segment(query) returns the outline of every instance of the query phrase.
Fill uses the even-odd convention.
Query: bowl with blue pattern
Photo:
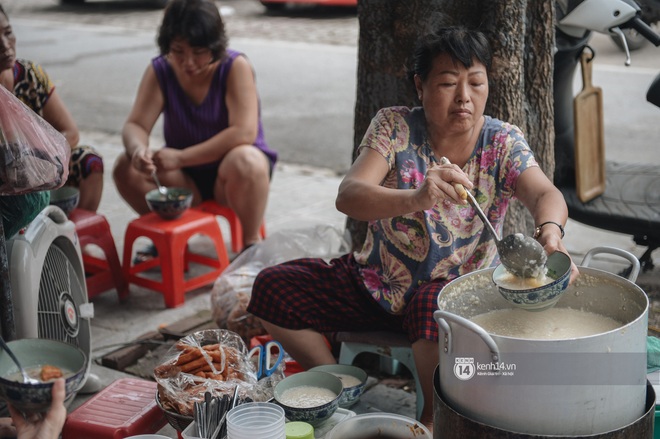
[[[569,284],[571,269],[571,258],[563,252],[555,252],[548,257],[546,265],[545,281],[534,278],[528,279],[516,278],[513,274],[509,273],[503,265],[499,265],[493,272],[492,278],[502,296],[515,307],[531,311],[542,311],[553,307],[559,300]]]
[[[356,366],[343,364],[330,364],[311,368],[310,371],[320,371],[330,373],[338,377],[342,381],[343,389],[339,404],[339,408],[349,408],[358,402],[365,389],[368,375],[364,370]]]
[[[163,219],[168,220],[173,220],[179,218],[191,206],[193,197],[191,189],[172,187],[167,189],[167,194],[161,194],[157,188],[148,192],[145,197],[148,207],[159,216]]]
[[[331,417],[337,410],[343,390],[343,384],[339,377],[327,372],[309,370],[291,375],[280,381],[274,389],[274,401],[283,408],[288,421],[295,421],[306,422],[314,426],[318,426]]]
[[[45,412],[50,408],[54,378],[49,380],[48,376],[58,368],[65,380],[66,397],[65,402],[72,400],[82,385],[87,367],[86,355],[76,346],[56,340],[29,338],[11,341],[7,343],[29,376],[40,382],[32,384],[23,382],[22,376],[18,368],[11,358],[4,350],[0,350],[0,397],[23,413],[40,413]]]

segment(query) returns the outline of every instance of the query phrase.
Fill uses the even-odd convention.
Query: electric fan
[[[63,211],[55,206],[47,206],[24,230],[7,241],[7,251],[17,338],[37,338],[54,339],[75,345],[85,353],[87,361],[84,383],[89,376],[91,364],[91,328],[90,319],[93,315],[93,305],[88,303],[84,271],[80,246],[74,223],[68,220]]]

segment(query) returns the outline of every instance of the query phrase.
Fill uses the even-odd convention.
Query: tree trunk
[[[554,2],[529,2],[525,0],[359,0],[358,5],[359,33],[357,95],[355,113],[353,158],[371,119],[380,108],[395,105],[418,106],[413,85],[406,76],[412,49],[417,38],[436,25],[462,25],[483,31],[489,38],[493,51],[493,65],[490,75],[490,94],[485,114],[513,123],[522,129],[544,172],[551,178],[554,168],[554,145],[552,85],[552,56],[554,44]],[[533,226],[530,216],[518,201],[510,205],[505,226],[505,235],[514,231],[529,233]],[[366,233],[366,224],[349,218],[347,223],[353,242],[354,249],[361,247]]]

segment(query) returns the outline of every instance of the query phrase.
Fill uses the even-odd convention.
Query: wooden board
[[[583,89],[574,99],[574,118],[575,134],[574,138],[576,179],[576,192],[581,202],[587,202],[600,195],[605,191],[605,152],[603,118],[602,89],[592,85],[592,64],[593,54],[587,50],[581,54],[580,62],[582,67]]]

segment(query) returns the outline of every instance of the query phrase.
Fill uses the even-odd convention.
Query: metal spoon
[[[157,184],[158,190],[161,195],[166,196],[168,195],[168,191],[166,187],[161,185],[158,179],[156,171],[153,171],[152,173],[152,177],[156,184]]]
[[[41,381],[30,377],[20,363],[15,355],[8,346],[5,342],[1,336],[0,339],[0,345],[9,355],[19,369],[23,378],[23,384],[41,384]]]
[[[532,237],[519,233],[509,235],[501,239],[475,199],[472,194],[463,187],[463,185],[456,183],[454,187],[461,198],[467,199],[491,234],[495,240],[497,249],[502,263],[510,272],[517,276],[526,278],[537,277],[542,274],[547,261],[547,255],[540,243]],[[450,164],[449,160],[442,156],[441,161],[442,164]]]

